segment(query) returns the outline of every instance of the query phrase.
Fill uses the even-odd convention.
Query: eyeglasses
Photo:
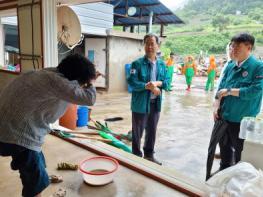
[[[238,48],[240,47],[240,43],[232,43],[229,48],[231,49]]]
[[[246,46],[250,45],[250,43],[246,43],[243,42],[239,43],[232,43],[229,48],[231,49],[238,48],[242,45],[240,44],[244,44]]]
[[[147,42],[146,41],[145,46],[155,46],[156,44],[152,42]]]

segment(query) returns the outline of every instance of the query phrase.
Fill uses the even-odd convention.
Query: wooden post
[[[149,31],[149,25],[146,25],[146,33],[150,32]]]
[[[160,37],[163,37],[164,28],[164,24],[161,24],[160,29]]]
[[[134,28],[135,30],[134,26],[135,27],[133,24],[131,27],[130,25],[130,32],[133,33],[134,33]]]

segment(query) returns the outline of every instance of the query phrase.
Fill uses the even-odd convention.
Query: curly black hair
[[[91,80],[95,79],[96,77],[96,71],[95,66],[93,63],[83,56],[79,54],[71,54],[62,60],[57,67],[58,71],[64,75],[68,80],[77,80],[80,85],[89,84],[90,84]]]

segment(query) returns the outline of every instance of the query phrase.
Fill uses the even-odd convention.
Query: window
[[[17,17],[15,12],[14,14],[12,10],[9,12],[0,13],[0,23],[1,21],[0,28],[0,37],[1,35],[0,42],[0,71],[2,70],[11,72],[16,73],[20,73],[21,69],[19,57],[19,38],[18,34]]]

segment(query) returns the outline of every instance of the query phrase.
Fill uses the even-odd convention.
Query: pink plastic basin
[[[85,160],[81,162],[80,167],[80,172],[82,173],[84,181],[89,184],[92,185],[98,186],[107,184],[113,181],[113,179],[119,166],[118,162],[114,159],[110,157],[101,156],[97,156]]]

